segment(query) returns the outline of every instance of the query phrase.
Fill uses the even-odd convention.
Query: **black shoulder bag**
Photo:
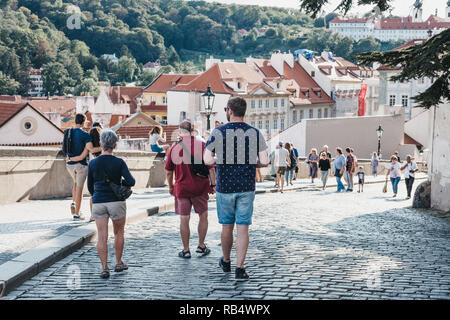
[[[119,185],[115,183],[109,178],[107,174],[104,166],[102,166],[103,168],[103,172],[105,176],[105,180],[109,185],[113,192],[119,200],[120,201],[124,201],[130,197],[132,193],[131,187],[123,185],[123,179],[121,179],[121,184]]]
[[[181,140],[179,143],[182,147],[185,152],[189,155],[191,155],[191,163],[190,167],[193,174],[201,178],[209,178],[209,170],[207,166],[204,163],[203,158],[201,164],[199,163],[195,163],[195,158],[183,143]]]

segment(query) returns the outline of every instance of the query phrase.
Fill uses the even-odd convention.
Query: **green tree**
[[[354,48],[354,54],[359,54],[359,53],[376,51],[380,50],[381,46],[381,44],[372,37],[362,39],[357,42]]]
[[[157,74],[151,70],[147,69],[144,69],[137,79],[137,85],[140,86],[146,86],[148,85],[156,78]]]
[[[74,94],[79,96],[83,93],[88,93],[92,96],[98,96],[99,94],[99,87],[97,82],[96,79],[90,78],[85,78],[75,87]]]
[[[119,59],[118,64],[118,68],[117,73],[118,77],[118,81],[125,82],[130,82],[134,80],[135,73],[136,73],[137,66],[136,61],[135,59],[127,56],[124,56]]]
[[[12,95],[17,94],[17,90],[18,90],[20,86],[19,82],[0,71],[0,94],[5,95]]]
[[[51,62],[43,66],[42,77],[43,75],[43,84],[44,90],[46,94],[55,95],[63,95],[68,92],[71,81],[69,74],[65,68],[64,65],[58,62]]]

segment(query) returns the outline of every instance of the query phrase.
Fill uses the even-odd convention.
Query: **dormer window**
[[[241,89],[241,82],[238,82],[237,84],[237,88],[240,89]]]
[[[311,71],[311,77],[315,77],[315,71]]]
[[[278,81],[276,86],[278,90],[280,87],[280,83]]]
[[[305,91],[305,95],[307,99],[308,98],[309,100],[310,96],[309,89]]]

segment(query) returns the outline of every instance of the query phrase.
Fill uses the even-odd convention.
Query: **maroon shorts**
[[[209,197],[207,193],[202,195],[194,197],[187,198],[183,197],[175,197],[175,213],[181,215],[190,215],[192,207],[194,207],[195,212],[199,214],[203,213],[208,211],[208,203]]]

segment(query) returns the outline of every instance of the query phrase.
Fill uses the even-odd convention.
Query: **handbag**
[[[195,158],[183,143],[181,140],[180,142],[178,142],[186,153],[191,156],[191,165],[190,163],[191,172],[195,175],[199,177],[204,179],[209,178],[209,169],[205,164],[203,160],[203,158],[201,163],[195,163]]]
[[[105,180],[109,185],[111,189],[116,196],[119,200],[120,201],[124,201],[130,197],[133,192],[132,193],[131,187],[123,185],[123,179],[121,179],[121,183],[120,185],[113,182],[108,176],[104,167],[103,166],[103,171],[105,176]]]

